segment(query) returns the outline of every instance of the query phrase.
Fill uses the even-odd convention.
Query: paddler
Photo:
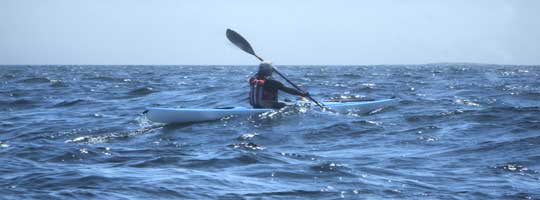
[[[258,72],[254,76],[249,79],[250,89],[249,98],[250,96],[250,104],[255,108],[269,108],[278,109],[286,106],[287,104],[283,102],[278,102],[278,91],[280,90],[293,95],[297,95],[303,97],[309,96],[309,93],[300,91],[296,89],[288,87],[278,81],[273,79],[272,76],[274,70],[272,64],[269,62],[262,62],[259,66]]]

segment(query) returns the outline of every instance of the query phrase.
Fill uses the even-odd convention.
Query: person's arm
[[[300,96],[307,96],[310,95],[294,88],[288,87],[282,84],[281,82],[275,81],[276,82],[275,84],[279,90],[283,91],[290,94]]]
[[[303,96],[301,95],[305,94],[300,91],[294,88],[291,88],[289,87],[284,86],[279,89],[287,93],[294,95]]]

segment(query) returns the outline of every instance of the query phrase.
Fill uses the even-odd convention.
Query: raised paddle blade
[[[230,29],[227,29],[226,32],[226,37],[235,45],[244,51],[252,55],[256,55],[253,49],[247,40],[241,36],[241,35],[234,31]]]

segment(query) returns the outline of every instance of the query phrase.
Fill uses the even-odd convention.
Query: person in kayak
[[[273,70],[271,63],[267,62],[262,62],[259,66],[258,72],[254,76],[249,79],[250,91],[249,95],[250,103],[254,108],[268,108],[279,109],[284,107],[288,104],[278,101],[278,91],[283,91],[290,94],[305,97],[309,96],[309,93],[298,90],[293,88],[287,87],[282,83],[272,78]]]

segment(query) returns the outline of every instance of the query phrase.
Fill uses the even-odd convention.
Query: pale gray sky
[[[226,40],[224,31],[228,28],[236,30],[247,38],[259,54],[277,64],[304,64],[308,65],[331,64],[413,64],[440,62],[467,62],[505,64],[540,64],[540,1],[534,0],[374,0],[370,1],[352,0],[134,0],[0,0],[0,64],[193,64],[197,65],[214,64],[257,64],[255,59],[237,49]]]

